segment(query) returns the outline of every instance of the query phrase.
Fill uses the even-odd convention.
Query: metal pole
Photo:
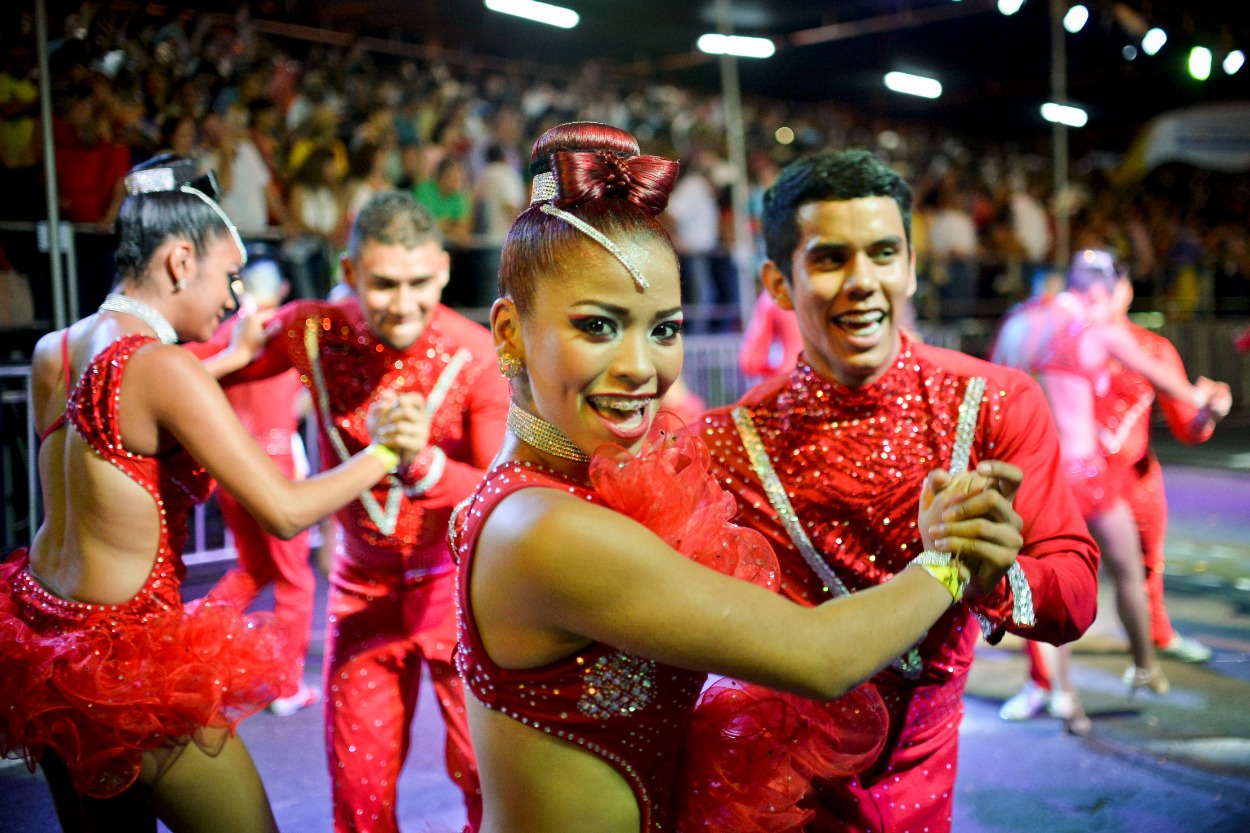
[[[1053,169],[1056,234],[1054,254],[1054,266],[1061,271],[1066,271],[1070,255],[1070,236],[1068,202],[1069,168],[1068,130],[1066,125],[1056,122],[1052,124]],[[1051,88],[1052,99],[1056,104],[1065,105],[1067,100],[1066,43],[1062,21],[1066,8],[1066,0],[1050,0],[1051,34]]]
[[[51,270],[51,285],[53,300],[53,317],[54,329],[64,328],[70,323],[66,313],[66,300],[62,274],[59,207],[52,125],[52,104],[49,71],[46,0],[35,0],[35,14],[41,110],[41,125],[45,174],[48,221],[48,248]]]
[[[725,123],[728,157],[734,173],[731,189],[731,201],[734,236],[733,257],[737,274],[740,321],[744,329],[751,316],[756,294],[755,279],[754,247],[749,220],[749,193],[745,149],[745,139],[737,58],[731,55],[721,55],[719,63],[725,114]],[[725,35],[733,35],[732,0],[717,0],[716,8],[719,32]]]

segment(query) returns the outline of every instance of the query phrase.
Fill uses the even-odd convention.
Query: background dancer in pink
[[[320,690],[302,681],[312,625],[316,581],[310,560],[309,533],[306,529],[288,540],[271,535],[228,492],[218,491],[215,498],[232,537],[238,561],[210,591],[209,596],[245,610],[265,586],[273,584],[273,612],[286,629],[288,662],[280,680],[279,695],[268,707],[273,715],[288,716],[319,701]],[[265,379],[230,386],[225,392],[238,417],[253,438],[288,478],[304,477],[308,463],[298,437],[300,400],[303,388],[298,371],[292,369]],[[239,274],[244,287],[239,304],[252,312],[268,313],[277,308],[289,289],[273,259],[251,261]],[[225,338],[243,319],[235,315],[223,325]]]
[[[237,232],[214,200],[211,178],[198,179],[191,161],[159,157],[129,173],[117,225],[118,284],[96,313],[41,340],[34,354],[32,404],[42,442],[39,459],[45,517],[32,542],[0,569],[0,757],[21,756],[43,768],[64,830],[155,830],[157,817],[177,831],[271,831],[277,829],[260,777],[234,727],[273,698],[285,656],[281,629],[271,616],[244,617],[236,607],[212,600],[183,605],[180,591],[188,513],[218,482],[271,532],[289,538],[374,483],[399,460],[403,426],[370,418],[371,439],[339,467],[293,484],[250,439],[216,382],[177,340],[207,340],[233,306],[230,282],[247,258]]]
[[[1232,405],[1228,385],[1203,378],[1189,386],[1178,354],[1166,339],[1130,323],[1126,315],[1132,298],[1130,281],[1109,251],[1086,249],[1074,256],[1066,292],[1025,304],[1004,319],[993,350],[993,360],[1038,374],[1050,399],[1067,458],[1070,454],[1070,482],[1099,541],[1115,582],[1118,609],[1134,655],[1134,665],[1125,675],[1131,691],[1144,686],[1165,694],[1168,684],[1154,658],[1157,653],[1190,662],[1205,662],[1211,650],[1173,631],[1163,603],[1163,546],[1166,529],[1166,507],[1161,470],[1149,447],[1150,410],[1157,392],[1173,433],[1185,443],[1205,441]],[[1030,681],[1001,707],[1000,716],[1011,721],[1031,718],[1043,709],[1064,720],[1068,731],[1083,735],[1091,727],[1069,673],[1070,649],[1026,644]]]
[[[979,629],[993,642],[1008,630],[1059,643],[1077,638],[1095,618],[1097,554],[1063,479],[1058,444],[1042,392],[1029,377],[955,352],[915,343],[901,328],[915,284],[915,255],[910,246],[911,188],[868,151],[819,154],[787,165],[766,194],[763,225],[769,259],[762,269],[763,282],[780,307],[796,311],[805,351],[794,372],[756,386],[737,406],[710,412],[702,426],[718,479],[738,498],[737,522],[763,532],[779,554],[783,594],[805,607],[870,589],[898,575],[925,549],[915,522],[919,486],[933,468],[961,471],[969,465],[1000,483],[1023,522],[1023,542],[1008,581],[985,575],[978,602],[957,605],[937,622],[922,641],[873,678],[890,712],[890,735],[880,756],[852,777],[818,781],[806,804],[817,814],[805,829],[817,831],[947,831],[950,826],[963,692]]]
[[[365,441],[363,417],[370,404],[397,409],[414,428],[420,452],[405,456],[397,472],[337,513],[342,538],[331,570],[325,677],[326,729],[336,831],[397,831],[396,783],[409,749],[409,730],[416,707],[422,666],[428,667],[448,732],[446,753],[449,776],[464,790],[471,825],[477,826],[480,800],[460,681],[451,662],[455,644],[454,573],[447,543],[447,524],[453,507],[472,492],[502,441],[507,411],[507,386],[498,371],[489,332],[438,303],[450,269],[435,220],[406,193],[388,192],[373,196],[357,214],[342,267],[352,295],[338,302],[298,301],[281,308],[271,329],[278,332],[248,367],[224,380],[227,385],[297,368],[311,392],[319,423],[322,459],[332,461],[349,454]]]
[[[805,816],[789,787],[812,776],[812,764],[835,771],[872,754],[884,741],[883,706],[874,691],[855,692],[833,708],[779,692],[748,687],[719,688],[691,714],[708,670],[823,699],[841,695],[913,642],[952,605],[967,569],[992,583],[1011,566],[1020,542],[1019,519],[983,475],[916,483],[910,518],[932,544],[931,526],[942,522],[946,545],[963,553],[957,561],[938,551],[869,593],[810,609],[790,604],[744,579],[775,587],[777,565],[761,536],[728,523],[735,504],[710,475],[707,450],[697,436],[656,415],[683,362],[677,255],[657,219],[675,179],[675,162],[640,154],[632,136],[609,126],[581,123],[552,128],[534,146],[534,202],[515,222],[503,250],[500,291],[491,319],[501,369],[513,380],[509,430],[495,467],[456,518],[454,533],[461,574],[461,672],[474,695],[467,706],[482,775],[485,833],[557,831],[735,833],[790,829]],[[773,722],[742,720],[744,709],[790,721],[792,732],[772,733]],[[683,792],[680,767],[683,751],[689,756]]]

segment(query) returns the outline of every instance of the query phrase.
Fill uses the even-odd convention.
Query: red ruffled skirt
[[[111,798],[131,786],[138,777],[144,753],[154,753],[162,772],[191,741],[215,755],[241,720],[275,698],[285,659],[283,629],[271,614],[243,615],[235,606],[217,602],[194,603],[185,607],[166,596],[169,582],[156,594],[147,587],[128,604],[115,606],[90,605],[56,598],[29,574],[25,551],[19,551],[14,559],[0,567],[0,756],[24,758],[31,770],[47,751],[64,761],[77,791],[96,798]]]
[[[868,682],[828,704],[727,679],[710,686],[701,696],[689,726],[678,793],[678,832],[685,833],[786,833],[799,830],[815,813],[800,806],[813,780],[848,776],[862,770],[879,755],[885,743],[888,714],[880,693]],[[688,558],[724,573],[776,591],[779,571],[775,554],[761,533],[731,523],[738,506],[710,472],[710,453],[701,439],[684,432],[675,416],[660,414],[638,456],[604,447],[595,452],[589,470],[596,490],[610,507],[640,522]]]

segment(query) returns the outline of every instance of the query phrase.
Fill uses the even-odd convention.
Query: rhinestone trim
[[[176,344],[179,338],[173,326],[155,309],[147,304],[125,295],[117,293],[109,293],[98,309],[126,314],[138,319],[151,328],[157,336],[158,340],[165,344]]]
[[[744,407],[735,407],[731,414],[751,464],[763,487],[770,504],[794,544],[808,565],[834,597],[850,595],[850,591],[818,552],[803,528],[768,455],[749,410]],[[924,668],[917,647],[913,647],[891,664],[908,679],[917,679]]]
[[[517,437],[537,450],[550,455],[575,462],[589,462],[590,456],[586,453],[554,425],[522,409],[514,403],[510,403],[507,424],[508,429]]]

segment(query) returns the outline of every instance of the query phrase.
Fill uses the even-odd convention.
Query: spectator
[[[438,162],[433,179],[428,179],[418,183],[413,190],[413,197],[435,217],[445,238],[449,244],[462,247],[468,244],[471,232],[472,212],[471,196],[466,187],[463,161],[449,154]]]

